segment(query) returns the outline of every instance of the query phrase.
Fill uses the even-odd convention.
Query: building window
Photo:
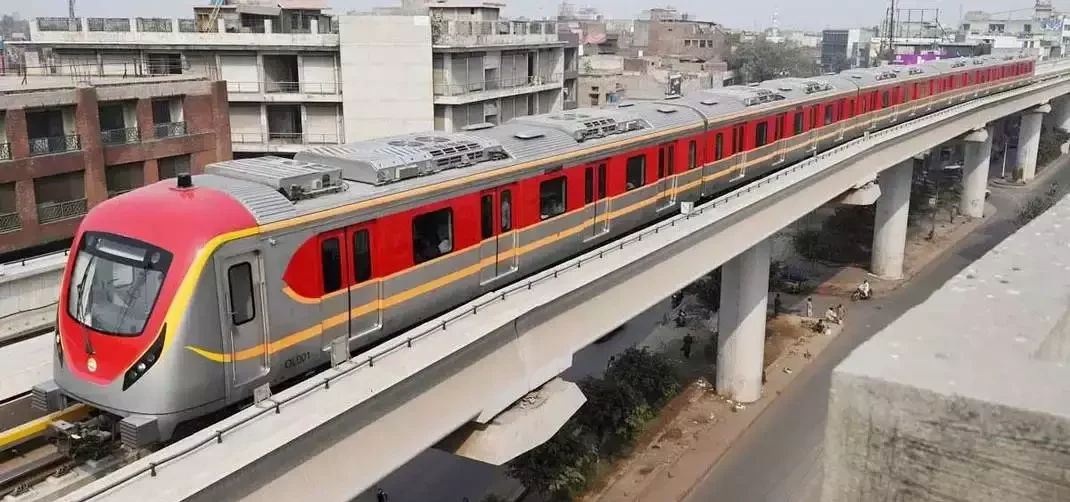
[[[341,254],[339,242],[338,238],[331,238],[321,242],[322,271],[324,294],[330,293],[341,289],[342,282],[341,263]]]
[[[598,93],[590,93],[589,96],[591,106],[598,106],[600,97]]]
[[[767,130],[768,126],[766,122],[758,123],[756,127],[755,140],[756,147],[760,147],[765,145],[767,141]]]
[[[639,155],[628,158],[626,165],[626,192],[640,187],[645,184],[645,155]]]
[[[419,264],[447,254],[453,251],[453,213],[451,208],[445,208],[423,214],[413,218],[413,241],[414,263]]]
[[[235,326],[247,323],[255,318],[255,304],[253,292],[252,267],[248,262],[242,262],[231,266],[228,270],[229,297],[232,322]]]
[[[548,219],[564,213],[566,210],[566,178],[563,176],[541,182],[540,187],[540,216],[542,220]]]
[[[371,252],[369,232],[366,230],[359,230],[353,234],[354,282],[359,283],[364,282],[372,277],[372,269]]]

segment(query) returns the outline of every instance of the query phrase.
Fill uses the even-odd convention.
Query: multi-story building
[[[729,49],[726,44],[724,31],[718,23],[691,19],[688,15],[679,13],[674,9],[668,9],[651,9],[634,22],[634,30],[631,41],[632,47],[642,50],[642,56],[688,57],[705,61],[714,61],[727,59]]]
[[[0,256],[9,256],[15,251],[70,239],[87,210],[113,196],[182,172],[200,173],[207,164],[231,158],[226,83],[198,77],[180,76],[158,76],[135,79],[108,78],[74,79],[68,76],[0,76],[0,159]]]
[[[988,45],[992,54],[1032,55],[1043,59],[1065,55],[1070,47],[1070,26],[1066,15],[1055,12],[1049,1],[1038,0],[1032,11],[1016,11],[1000,13],[990,13],[978,11],[966,12],[960,27],[963,39],[968,42],[982,42]]]
[[[826,29],[822,31],[820,57],[822,70],[826,72],[837,72],[849,68],[870,66],[871,57],[871,41],[874,34],[869,30],[861,28],[853,29]]]
[[[386,135],[439,129],[452,132],[479,123],[499,123],[515,116],[562,109],[565,75],[564,42],[558,40],[556,22],[511,20],[498,17],[503,4],[483,1],[443,0],[424,4],[407,0],[402,7],[334,17],[325,14],[326,0],[278,0],[260,3],[254,0],[226,0],[221,4],[195,8],[195,19],[38,18],[31,23],[31,42],[21,43],[29,73],[114,75],[137,74],[193,74],[226,80],[230,98],[231,122],[235,155],[292,154],[309,145],[336,144]]]

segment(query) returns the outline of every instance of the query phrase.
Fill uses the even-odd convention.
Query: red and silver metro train
[[[466,132],[414,134],[304,151],[291,160],[272,157],[221,162],[208,166],[205,173],[157,182],[101,203],[88,213],[77,232],[62,284],[55,343],[54,379],[33,389],[36,404],[54,409],[74,401],[87,403],[112,418],[125,444],[137,446],[170,439],[177,424],[247,402],[257,386],[280,384],[329,363],[331,341],[344,337],[355,352],[473,298],[677,211],[680,202],[706,199],[848,140],[952,105],[1034,82],[1034,59],[985,57],[857,70],[813,78],[784,78],[759,84],[706,90],[661,100],[513,118],[497,126],[469,127]]]

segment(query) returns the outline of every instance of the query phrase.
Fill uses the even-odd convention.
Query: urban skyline
[[[668,4],[699,19],[713,21],[732,28],[747,29],[763,29],[772,26],[773,11],[778,11],[780,28],[814,30],[877,25],[880,21],[888,4],[882,0],[866,0],[858,2],[846,2],[842,0],[814,0],[810,2],[794,2],[780,1],[758,4],[738,4],[729,9],[720,8],[717,3],[694,0],[679,0]],[[192,17],[192,6],[208,4],[207,0],[182,0],[160,4],[131,0],[81,0],[77,6],[77,15],[89,17]],[[941,10],[941,22],[955,26],[958,22],[960,11],[981,10],[992,12],[1006,12],[1010,10],[1030,11],[1033,3],[1028,0],[1019,1],[1012,4],[999,0],[975,0],[968,2],[952,0],[904,2],[902,8],[937,8]],[[633,18],[642,10],[665,5],[642,0],[588,0],[583,2],[572,2],[578,7],[590,6],[598,9],[608,18]],[[9,13],[17,12],[24,18],[44,16],[66,16],[68,3],[64,0],[49,0],[27,4],[12,0],[0,0],[0,12]],[[539,0],[508,0],[504,12],[507,16],[550,17],[556,15],[559,3]],[[390,0],[328,0],[329,7],[336,13],[341,13],[397,3]],[[1057,10],[1070,6],[1070,1],[1057,1],[1053,3]]]

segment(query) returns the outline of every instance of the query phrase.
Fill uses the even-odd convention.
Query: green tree
[[[509,475],[523,483],[526,487],[554,500],[567,500],[579,493],[587,486],[597,464],[598,458],[597,451],[575,418],[568,421],[550,440],[509,462],[508,467]]]
[[[737,45],[728,62],[729,68],[736,71],[739,81],[747,83],[768,80],[785,77],[804,77],[813,76],[819,74],[819,69],[813,57],[808,54],[803,48],[795,44],[785,43],[772,43],[760,38],[752,41],[742,42]]]
[[[629,386],[639,393],[647,404],[654,409],[659,409],[680,391],[680,379],[675,367],[671,364],[668,358],[652,352],[646,347],[639,349],[633,347],[627,349],[617,357],[613,364],[605,373],[605,379],[621,383]]]
[[[626,446],[632,443],[641,431],[645,422],[653,417],[653,412],[640,393],[628,384],[609,379],[589,378],[579,383],[587,400],[576,415],[577,422],[586,430],[595,436],[595,443],[599,453],[604,457],[616,455]]]

